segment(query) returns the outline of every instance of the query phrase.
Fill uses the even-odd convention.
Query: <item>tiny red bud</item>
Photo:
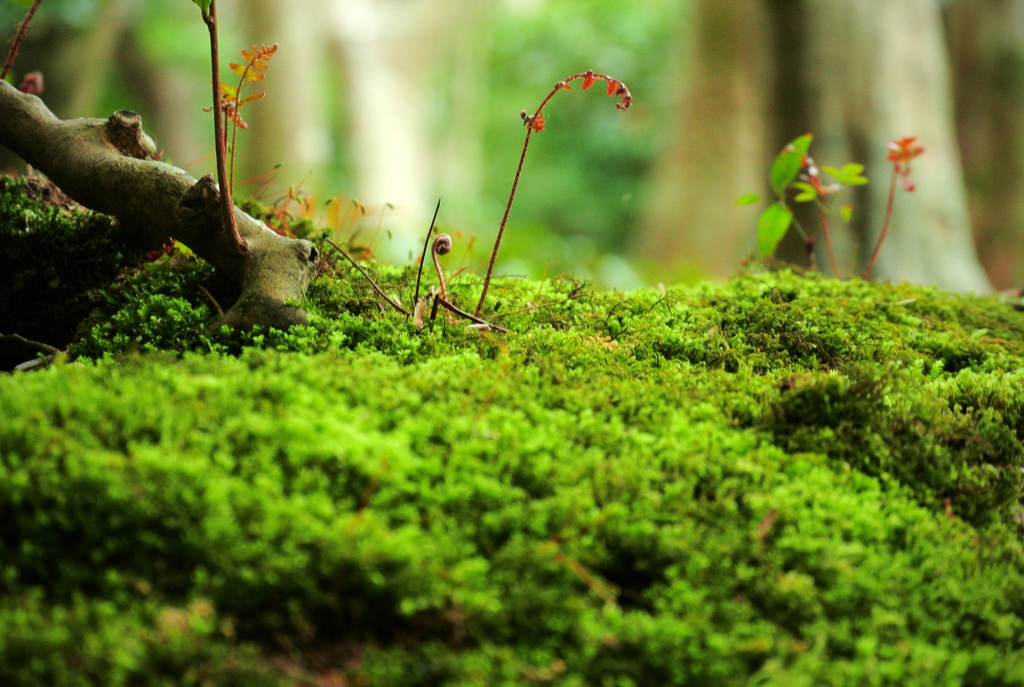
[[[43,93],[44,81],[42,73],[38,71],[34,71],[26,74],[23,78],[18,88],[19,91],[33,95],[40,95]]]

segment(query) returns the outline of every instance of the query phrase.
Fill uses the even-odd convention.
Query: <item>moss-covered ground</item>
[[[616,294],[564,279],[498,282],[488,309],[512,334],[485,333],[440,317],[424,330],[382,304],[365,281],[341,262],[309,290],[310,329],[240,333],[206,331],[217,290],[203,264],[165,260],[108,289],[104,304],[80,329],[67,359],[39,372],[0,376],[0,685],[239,685],[404,686],[505,685],[1024,685],[1024,315],[995,299],[959,296],[928,288],[834,280],[786,272],[744,275],[726,284]],[[387,291],[409,304],[415,271],[368,264]],[[476,276],[460,275],[450,290],[470,310],[481,287]]]

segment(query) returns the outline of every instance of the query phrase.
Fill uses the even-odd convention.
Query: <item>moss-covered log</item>
[[[261,325],[283,328],[306,323],[306,314],[293,303],[304,295],[319,256],[311,243],[278,235],[240,209],[235,209],[237,225],[248,250],[241,252],[218,216],[218,189],[211,175],[197,181],[182,169],[154,160],[155,146],[142,129],[140,116],[130,111],[118,111],[108,119],[58,119],[38,97],[20,92],[8,84],[0,81],[0,142],[48,177],[67,194],[87,208],[115,216],[142,239],[160,245],[175,237],[238,284],[241,294],[237,302],[212,324],[244,328]]]

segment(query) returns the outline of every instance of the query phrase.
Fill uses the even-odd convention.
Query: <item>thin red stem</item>
[[[235,157],[235,152],[237,129],[237,124],[232,120],[232,130],[230,152],[230,160],[228,174],[228,186],[233,188],[233,177]]]
[[[475,316],[479,318],[485,301],[501,241],[517,188],[532,133],[534,129],[534,123],[538,121],[543,109],[556,93],[560,90],[568,90],[567,86],[571,81],[582,78],[589,78],[591,83],[596,80],[602,80],[617,85],[619,89],[611,95],[625,95],[621,104],[616,106],[623,110],[629,106],[630,98],[628,90],[621,82],[606,75],[598,74],[589,71],[575,74],[556,84],[543,100],[532,117],[524,117],[527,130],[522,151],[513,181],[509,198],[499,228],[489,261],[480,298],[474,312]]]
[[[227,174],[225,157],[226,145],[224,117],[220,89],[219,47],[217,33],[216,0],[212,0],[208,14],[204,14],[204,21],[208,27],[210,37],[214,127],[218,179],[220,188],[222,215],[222,221],[225,228],[231,231],[241,251],[245,252],[247,248],[245,241],[240,237],[235,217],[230,183]]]
[[[869,280],[873,271],[880,252],[881,247],[886,237],[890,224],[894,206],[894,201],[896,189],[897,173],[895,169],[894,170],[891,181],[885,214],[879,236],[871,256],[863,274],[864,280]]]
[[[237,131],[238,126],[236,121],[233,117],[231,121],[232,127],[231,143],[230,152],[230,161],[228,173],[228,183],[233,189],[233,180],[235,156],[235,151]],[[240,78],[235,94],[235,116],[240,118],[241,100],[242,89],[248,73],[253,65],[251,60],[246,66]],[[225,114],[225,125],[227,121],[227,114]]]
[[[491,253],[480,298],[474,312],[475,317],[480,317],[489,286],[498,251],[508,217],[511,209],[525,159],[533,127],[528,124],[526,135],[520,159],[514,177],[509,198],[502,218],[499,227],[494,247]]]
[[[822,232],[824,237],[829,260],[830,269],[834,278],[839,278],[839,273],[838,264],[835,256],[831,239],[830,225],[825,207],[821,204],[820,209],[821,214]]]
[[[26,35],[29,24],[42,0],[36,0],[27,13],[17,32],[6,60],[0,73],[0,80],[5,79],[11,68],[16,58],[21,43]]]

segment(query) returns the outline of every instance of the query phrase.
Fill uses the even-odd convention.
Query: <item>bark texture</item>
[[[108,119],[58,119],[41,100],[0,81],[0,143],[48,177],[68,195],[87,208],[117,217],[127,229],[151,241],[169,242],[173,236],[239,284],[241,294],[237,302],[211,324],[243,328],[259,325],[281,328],[306,323],[306,313],[293,303],[303,296],[315,270],[319,255],[311,243],[278,235],[241,210],[235,207],[236,224],[249,250],[241,253],[219,215],[217,184],[211,175],[197,181],[182,169],[151,159],[156,147],[142,129],[139,114],[119,110]]]

